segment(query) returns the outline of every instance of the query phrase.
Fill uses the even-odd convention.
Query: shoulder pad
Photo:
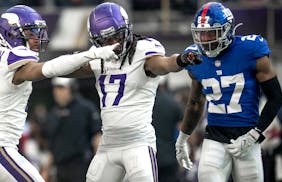
[[[184,52],[182,53],[193,52],[198,52],[198,48],[196,44],[193,44],[185,48]]]
[[[39,58],[36,52],[30,50],[22,46],[18,47],[16,47],[12,49],[9,53],[7,60],[8,68],[9,71],[16,69],[32,61],[37,62],[39,61]]]
[[[253,35],[242,36],[241,39],[241,41],[245,43],[245,49],[251,53],[255,58],[261,57],[265,55],[269,55],[271,51],[270,50],[268,46],[267,42],[262,36],[253,34]]]
[[[158,41],[152,38],[145,38],[147,39],[139,40],[138,43],[138,51],[139,51],[143,52],[145,57],[149,57],[157,55],[165,55],[165,49],[162,44]]]

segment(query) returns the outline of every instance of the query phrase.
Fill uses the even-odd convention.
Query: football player
[[[227,181],[231,173],[234,181],[242,181],[263,182],[263,168],[262,164],[260,143],[264,138],[262,133],[269,125],[276,115],[282,103],[282,95],[280,85],[269,58],[270,51],[266,40],[259,35],[234,36],[235,32],[234,18],[232,12],[222,4],[217,2],[210,2],[205,4],[197,11],[191,27],[193,38],[195,44],[186,48],[185,52],[195,51],[201,53],[202,64],[193,66],[186,67],[192,80],[192,86],[190,96],[185,111],[180,133],[176,143],[176,153],[179,164],[187,169],[191,169],[192,165],[189,159],[187,145],[187,140],[196,126],[207,102],[208,120],[205,138],[203,143],[198,172],[198,177],[200,182],[222,182]],[[268,99],[260,115],[259,114],[259,109],[260,87]]]
[[[17,146],[22,135],[27,114],[26,110],[27,102],[32,90],[32,85],[31,81],[55,76],[66,75],[78,69],[90,60],[98,58],[106,60],[117,57],[113,50],[116,45],[98,48],[93,47],[88,51],[83,52],[76,54],[62,56],[46,62],[39,63],[38,52],[44,50],[48,44],[47,28],[46,23],[36,11],[28,6],[20,5],[9,8],[0,18],[0,79],[1,83],[0,90],[0,181],[6,182],[23,181],[34,181],[39,182],[44,181],[37,171],[18,151]]]
[[[156,92],[159,82],[159,75],[165,74],[182,70],[186,66],[201,63],[196,54],[175,54],[169,57],[165,57],[165,50],[160,42],[152,38],[147,38],[134,34],[132,30],[132,25],[125,10],[117,4],[107,2],[99,5],[94,8],[91,13],[88,20],[88,29],[92,43],[98,47],[119,44],[115,51],[119,58],[106,61],[105,60],[91,61],[90,66],[82,72],[78,71],[74,73],[81,76],[90,75],[95,75],[96,83],[96,88],[100,97],[100,102],[103,134],[101,140],[98,150],[89,167],[87,174],[87,182],[102,182],[100,181],[120,182],[126,174],[129,181],[136,182],[153,182],[158,180],[156,157],[156,138],[154,129],[151,124],[152,120],[152,113]]]

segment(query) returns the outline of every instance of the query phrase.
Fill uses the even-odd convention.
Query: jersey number
[[[112,105],[113,106],[118,105],[120,101],[121,98],[123,97],[124,91],[125,82],[126,78],[126,74],[119,74],[115,75],[110,75],[109,83],[115,83],[116,80],[119,80],[119,87],[117,96],[116,96],[114,101]],[[103,95],[102,100],[102,104],[104,108],[106,106],[105,102],[107,94],[105,90],[105,80],[107,75],[101,75],[99,78],[99,83],[101,90],[101,91]]]
[[[204,79],[202,80],[202,84],[205,89],[209,87],[211,87],[213,93],[209,94],[206,95],[207,100],[209,101],[208,112],[213,113],[224,114],[228,114],[242,112],[241,104],[239,104],[240,99],[244,86],[245,82],[243,73],[242,73],[231,76],[221,76],[219,81],[214,78]],[[234,89],[229,103],[227,104],[216,104],[216,105],[211,101],[219,101],[222,97],[222,95],[221,88],[225,88],[230,87],[231,84],[235,84],[235,88]]]

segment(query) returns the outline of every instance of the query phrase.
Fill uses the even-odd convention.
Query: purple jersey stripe
[[[146,52],[145,55],[147,56],[148,55],[157,54],[161,54],[161,53],[154,51],[148,51],[150,52]]]
[[[38,61],[38,57],[34,56],[20,56],[16,55],[12,52],[10,52],[10,53],[7,60],[9,66],[10,65],[16,63],[14,62],[19,62],[24,60],[37,61]]]
[[[21,168],[17,165],[17,164],[9,155],[3,147],[0,147],[0,162],[4,167],[17,181],[22,182],[34,182],[30,176]]]
[[[152,170],[154,181],[154,182],[158,182],[158,171],[156,157],[155,153],[153,151],[152,147],[149,146],[148,148],[149,152],[149,155],[151,160]]]
[[[147,38],[144,40],[150,41],[151,43],[152,39],[153,38]]]
[[[152,148],[151,148],[153,156],[154,161],[153,165],[154,163],[155,170],[156,182],[158,182],[158,170],[157,161],[156,154],[154,153]]]

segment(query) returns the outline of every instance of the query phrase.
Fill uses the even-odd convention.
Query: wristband
[[[179,135],[177,139],[177,143],[180,144],[186,143],[186,142],[190,135],[186,134],[180,130]]]
[[[259,134],[259,138],[257,140],[258,143],[261,143],[265,138],[265,137],[261,131],[260,129],[259,131],[259,129],[255,127],[254,130],[256,130]]]
[[[176,61],[177,65],[184,68],[184,67],[188,66],[189,63],[186,63],[182,61],[182,58],[183,54],[181,54],[177,56]]]

